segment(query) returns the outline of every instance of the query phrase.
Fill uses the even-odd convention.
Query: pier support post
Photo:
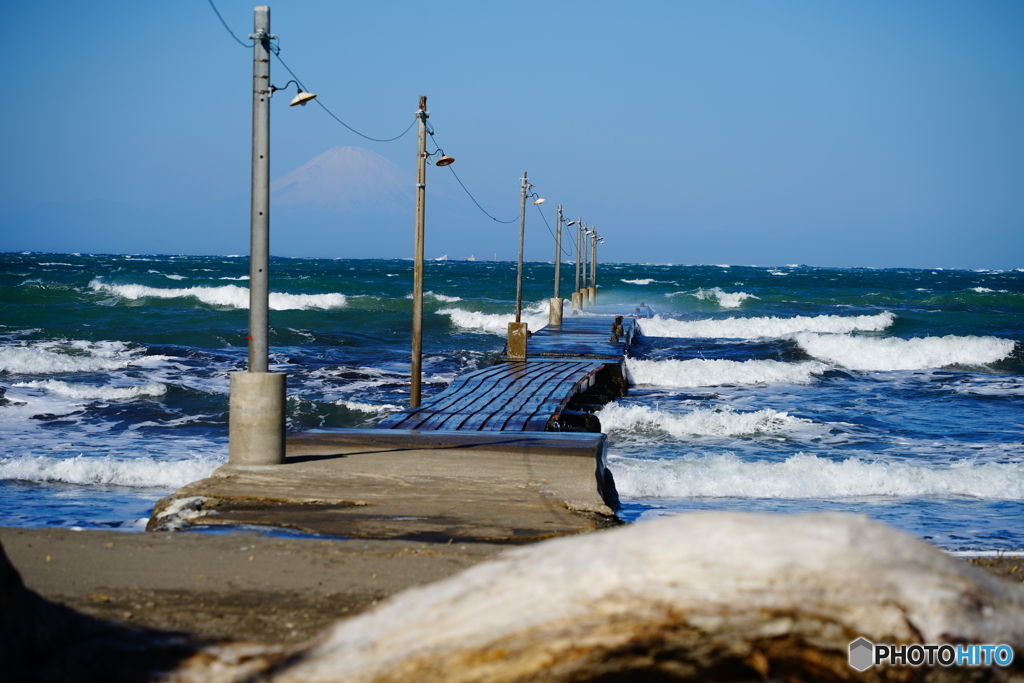
[[[595,284],[588,289],[588,295],[589,299],[592,303],[596,304],[597,298],[597,288]]]
[[[549,325],[562,325],[563,300],[559,297],[555,297],[550,299],[549,310]]]
[[[572,302],[572,308],[576,310],[582,310],[582,304],[580,292],[577,291],[572,294],[571,304]]]
[[[507,353],[507,359],[510,361],[525,361],[527,358],[527,339],[529,335],[528,328],[528,324],[524,322],[508,322]]]
[[[271,465],[283,463],[285,450],[285,393],[286,375],[282,373],[256,372],[238,372],[230,374],[229,437],[229,462],[234,465]]]

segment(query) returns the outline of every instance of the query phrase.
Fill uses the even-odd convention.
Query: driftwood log
[[[33,680],[164,680],[185,683],[297,682],[520,681],[907,681],[1024,681],[1020,658],[1008,667],[872,667],[861,673],[848,666],[849,643],[862,636],[876,643],[1006,643],[1024,658],[1024,589],[1001,581],[918,540],[863,517],[836,514],[781,516],[700,512],[547,542],[510,552],[440,582],[401,593],[369,613],[338,623],[307,644],[293,647],[269,647],[243,643],[184,642],[179,635],[109,629],[76,619],[39,600],[27,606],[24,588],[11,590],[12,569],[3,570],[3,639],[15,634],[11,616],[33,625],[31,637],[19,636],[0,650],[0,657],[18,661],[19,653],[49,651],[53,660],[101,645],[106,656],[152,648],[153,664],[147,670],[138,656],[125,662],[134,669],[121,676],[50,676],[69,669],[52,665]]]

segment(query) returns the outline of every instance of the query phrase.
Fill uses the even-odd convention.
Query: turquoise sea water
[[[631,393],[597,414],[610,440],[611,467],[623,500],[623,517],[632,520],[696,509],[778,511],[839,510],[868,514],[950,550],[1024,550],[1024,309],[1024,271],[989,271],[601,264],[601,303],[649,304],[658,316],[641,322],[642,335],[628,362]],[[139,529],[157,498],[209,472],[226,460],[228,373],[245,368],[247,258],[221,257],[34,254],[0,254],[0,525]],[[274,259],[272,265],[272,369],[288,372],[288,429],[371,426],[408,400],[411,261]],[[494,362],[514,307],[515,263],[437,261],[426,268],[424,393],[438,392],[459,374]],[[531,330],[545,323],[553,264],[533,263],[526,267],[524,299]],[[571,292],[573,268],[565,268],[562,291]]]

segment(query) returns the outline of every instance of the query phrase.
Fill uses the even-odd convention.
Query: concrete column
[[[229,435],[229,463],[235,465],[270,465],[283,463],[285,451],[285,373],[238,372],[230,374]]]
[[[563,300],[559,297],[555,297],[550,299],[549,306],[549,325],[562,325]]]
[[[528,324],[524,322],[510,322],[508,325],[508,337],[507,342],[508,346],[507,357],[508,361],[525,361],[527,357]]]
[[[597,287],[598,286],[594,285],[589,288],[589,298],[591,302],[596,304],[597,298]]]
[[[572,294],[571,300],[572,308],[576,310],[582,310],[582,305],[580,292],[577,291]]]

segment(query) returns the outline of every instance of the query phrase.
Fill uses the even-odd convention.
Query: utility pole
[[[523,267],[524,238],[525,232],[525,211],[527,195],[531,186],[528,181],[528,174],[524,171],[521,181],[521,203],[518,260],[516,296],[515,323],[508,323],[507,358],[511,361],[525,361],[528,333],[527,324],[521,322]]]
[[[597,234],[596,227],[593,231],[591,238],[591,246],[592,250],[591,257],[591,275],[590,280],[591,282],[590,293],[591,302],[596,303],[597,293],[596,270],[596,258]]]
[[[430,117],[426,109],[426,96],[421,96],[417,113],[418,122],[418,138],[414,260],[413,306],[410,407],[419,407],[421,400],[423,285],[426,160],[427,156],[426,146],[427,126],[426,120]]]
[[[284,458],[285,418],[285,374],[268,372],[269,248],[269,210],[270,100],[272,92],[270,81],[270,40],[274,38],[270,33],[270,7],[258,5],[254,11],[254,44],[251,207],[248,355],[248,372],[231,373],[230,380],[229,421],[229,461],[234,464],[260,465],[282,463]]]
[[[589,239],[591,230],[589,225],[585,223],[583,232],[582,255],[582,276],[581,303],[585,305],[590,305],[589,293],[590,291],[587,285],[588,262],[589,252],[587,242]]]
[[[561,243],[563,216],[562,211],[562,204],[557,205],[556,220],[556,248],[554,268],[554,295],[550,302],[549,313],[549,325],[561,325],[562,321],[562,300],[560,296],[560,274],[561,252]]]
[[[527,172],[524,172],[521,180],[521,205],[519,237],[517,278],[516,301],[516,309],[515,322],[520,324],[521,320],[522,293],[523,271],[524,238],[525,230],[525,211],[527,195],[530,188],[528,180]]]

